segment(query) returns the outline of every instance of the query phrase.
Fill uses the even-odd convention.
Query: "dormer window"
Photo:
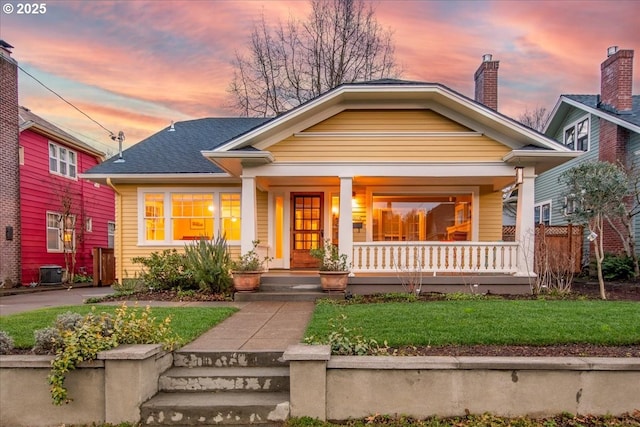
[[[67,177],[73,179],[77,179],[77,156],[76,152],[51,142],[49,142],[49,169],[51,173]]]
[[[586,117],[572,124],[564,129],[563,144],[569,149],[577,151],[589,151],[589,125],[590,119]]]

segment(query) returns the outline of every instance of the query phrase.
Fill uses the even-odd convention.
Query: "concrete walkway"
[[[138,306],[178,306],[182,307],[205,306],[213,307],[228,306],[238,307],[239,311],[183,348],[188,351],[284,351],[288,345],[300,343],[314,308],[314,302],[255,301],[251,302],[184,302],[138,301]],[[40,308],[82,304],[87,298],[104,296],[112,293],[111,288],[82,287],[78,288],[50,290],[9,295],[0,297],[0,315],[9,315]],[[111,302],[106,304],[116,305],[122,302]]]

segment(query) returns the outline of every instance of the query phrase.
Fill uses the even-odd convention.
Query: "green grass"
[[[338,319],[341,314],[346,315],[345,327],[355,329],[356,333],[368,339],[374,339],[379,343],[387,342],[387,346],[394,347],[406,345],[473,345],[477,344],[494,345],[548,345],[574,343],[586,343],[598,345],[619,345],[640,344],[640,303],[623,301],[517,300],[474,300],[401,303],[348,304],[322,303],[317,305],[305,336],[313,336],[317,339],[329,336],[331,319]]]
[[[47,308],[5,316],[0,316],[0,330],[4,330],[14,339],[16,348],[28,349],[34,346],[34,331],[53,325],[56,318],[59,314],[71,311],[83,314],[91,312],[94,306],[97,313],[103,312],[114,313],[118,306],[102,305],[92,306],[82,305],[80,306],[68,306]],[[237,311],[238,309],[230,307],[151,307],[151,314],[159,321],[172,315],[171,328],[179,336],[181,345],[188,343]],[[134,307],[129,303],[128,308]],[[138,309],[143,310],[145,306]]]

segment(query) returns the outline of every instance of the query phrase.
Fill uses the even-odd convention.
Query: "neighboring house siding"
[[[629,147],[627,156],[627,160],[631,166],[634,174],[640,175],[640,134],[636,133],[633,133],[630,138]],[[634,227],[636,247],[636,251],[640,250],[640,213],[634,217]]]
[[[24,130],[20,136],[20,142],[24,150],[24,165],[20,166],[21,181],[20,186],[21,199],[22,247],[22,283],[38,281],[40,267],[44,265],[59,265],[64,267],[64,254],[60,252],[51,252],[47,250],[47,212],[62,213],[61,195],[68,193],[72,200],[72,212],[76,217],[76,273],[82,269],[91,275],[93,266],[92,249],[96,247],[107,247],[107,223],[114,220],[114,192],[106,186],[95,187],[93,183],[79,179],[70,179],[49,173],[49,139],[30,130]],[[81,173],[99,163],[96,158],[80,151],[67,147],[76,152],[77,173]],[[84,231],[85,219],[91,217],[92,232]],[[56,141],[59,146],[66,146]]]
[[[303,161],[406,161],[418,160],[468,162],[489,161],[500,161],[511,149],[483,135],[479,135],[453,121],[429,110],[412,110],[410,111],[346,111],[306,130],[299,135],[314,132],[320,133],[339,132],[338,135],[326,135],[292,136],[270,147],[269,151],[274,155],[276,162]],[[382,135],[378,136],[366,135],[372,132],[439,132],[439,135]],[[450,132],[469,133],[469,136],[451,135],[441,135]],[[345,135],[352,133],[365,132],[361,135]]]
[[[567,223],[567,219],[563,215],[563,190],[559,184],[559,179],[562,173],[586,161],[598,161],[599,137],[599,122],[598,117],[590,116],[590,127],[589,150],[582,155],[544,173],[537,177],[535,181],[535,204],[549,200],[552,200],[551,220],[550,225],[562,225]],[[562,144],[564,127],[588,115],[583,110],[573,109],[567,116],[556,134],[548,135]]]
[[[502,241],[502,191],[493,191],[490,189],[481,189],[479,200],[480,205],[479,228],[479,232],[478,236],[480,241]]]

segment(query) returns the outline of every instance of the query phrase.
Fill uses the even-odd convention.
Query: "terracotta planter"
[[[233,271],[232,273],[234,289],[238,292],[254,292],[259,289],[262,271],[255,271],[239,272]]]
[[[322,290],[326,292],[345,292],[348,282],[349,271],[319,271]]]

